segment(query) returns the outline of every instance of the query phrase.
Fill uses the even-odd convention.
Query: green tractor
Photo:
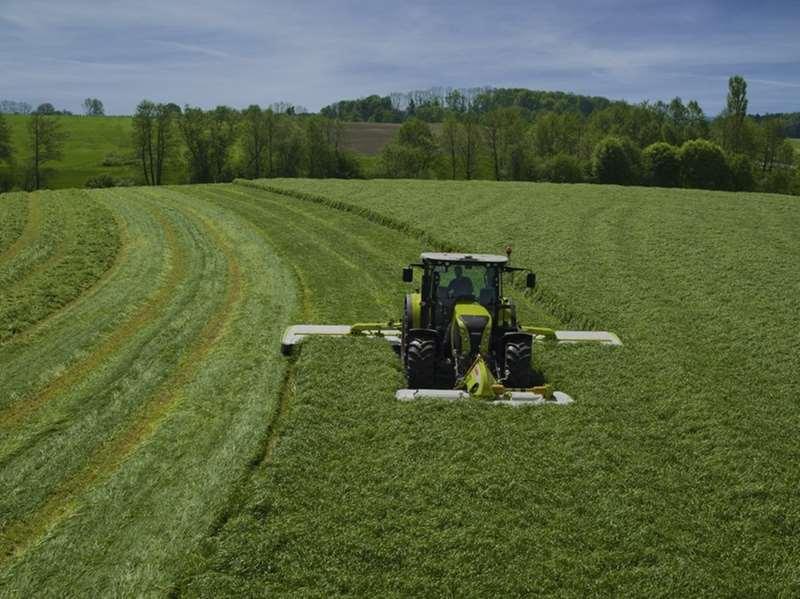
[[[446,389],[463,388],[473,396],[490,397],[502,392],[498,385],[506,388],[527,389],[533,387],[536,379],[532,366],[534,334],[526,331],[518,324],[515,305],[504,295],[503,280],[505,272],[524,271],[526,287],[535,287],[535,275],[530,271],[509,266],[507,257],[498,255],[439,253],[423,253],[419,264],[410,265],[403,270],[403,281],[412,282],[414,267],[423,270],[420,290],[406,295],[400,349],[409,389]]]
[[[536,343],[594,343],[606,345],[622,345],[614,333],[602,331],[560,331],[547,328],[521,325],[517,320],[515,305],[504,293],[504,274],[520,272],[525,274],[525,286],[530,289],[536,286],[536,276],[528,269],[509,266],[510,247],[506,256],[477,254],[437,253],[421,253],[421,262],[403,268],[403,281],[414,282],[414,268],[422,270],[421,286],[417,291],[406,295],[401,327],[394,322],[345,325],[300,324],[289,327],[282,338],[282,351],[288,355],[296,345],[309,336],[365,335],[384,338],[399,352],[409,386],[396,392],[397,399],[408,400],[427,398],[452,400],[474,398],[510,405],[535,405],[547,402],[562,404],[571,403],[573,399],[543,383],[531,364]]]

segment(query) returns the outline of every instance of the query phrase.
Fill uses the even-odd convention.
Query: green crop
[[[0,271],[12,282],[90,231],[90,218],[110,214],[115,228],[86,239],[119,238],[112,262],[88,288],[0,345],[0,588],[11,597],[70,592],[76,595],[524,595],[584,596],[795,595],[800,589],[798,466],[795,433],[800,420],[793,393],[799,384],[793,333],[799,323],[800,213],[792,197],[592,186],[402,181],[275,181],[252,183],[0,197]],[[403,376],[390,347],[377,339],[309,340],[290,361],[278,354],[280,334],[289,322],[348,322],[399,317],[404,291],[399,269],[426,248],[497,252],[513,244],[513,262],[536,269],[541,286],[531,299],[514,290],[525,323],[572,327],[594,326],[619,332],[626,347],[540,347],[535,361],[550,381],[577,399],[571,407],[516,410],[475,403],[399,403],[392,397]],[[42,198],[41,225],[25,231],[34,198]],[[47,224],[55,217],[68,223],[63,232]],[[41,278],[30,279],[30,298],[37,295]]]
[[[0,343],[22,332],[71,301],[94,284],[111,267],[120,245],[117,226],[111,213],[82,192],[71,191],[58,194],[43,192],[30,195],[26,206],[14,200],[26,196],[12,195],[7,208],[13,209],[13,216],[9,215],[6,249],[0,256],[0,285],[3,289],[0,299]],[[20,229],[20,214],[25,216],[25,225]]]
[[[308,480],[336,468],[343,480],[326,479],[332,499],[356,492],[343,514],[328,507],[320,487],[276,475],[252,490],[253,504],[220,540],[210,571],[191,588],[196,592],[259,580],[274,589],[311,588],[322,594],[359,591],[374,594],[567,592],[621,595],[774,594],[797,592],[799,553],[792,539],[800,523],[795,481],[800,475],[793,435],[800,421],[794,391],[800,383],[794,336],[800,312],[800,211],[792,197],[615,187],[425,182],[264,181],[271,189],[286,189],[286,202],[335,206],[446,248],[495,251],[512,242],[515,264],[533,267],[540,275],[539,303],[569,326],[592,326],[617,331],[627,345],[619,351],[566,346],[539,356],[550,379],[578,400],[571,408],[461,421],[460,408],[443,407],[440,421],[425,412],[408,417],[416,428],[403,432],[389,417],[393,404],[380,404],[367,432],[352,432],[359,422],[336,384],[345,390],[354,373],[344,367],[341,378],[323,377],[314,391],[331,410],[327,426],[334,438],[306,451],[320,464],[308,465]],[[440,480],[442,512],[435,520],[436,493],[423,506],[389,502],[400,474],[389,467],[392,444],[424,437],[433,448],[416,465],[432,474],[422,482],[413,478],[403,499],[410,501]],[[265,494],[281,506],[297,497],[305,483],[314,499],[286,515],[256,500]],[[311,554],[306,523],[330,522],[334,532],[319,535]],[[358,467],[358,462],[387,458],[380,476]],[[322,566],[338,559],[356,564],[351,571]],[[268,558],[274,533],[280,540],[281,558]],[[297,472],[306,455],[285,457]],[[528,559],[517,562],[506,553],[508,546]],[[385,445],[367,445],[371,438],[380,438]],[[467,563],[490,563],[470,571]],[[391,567],[404,574],[387,579]],[[392,543],[398,536],[408,542],[400,547]]]

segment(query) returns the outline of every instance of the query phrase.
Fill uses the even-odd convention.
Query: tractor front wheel
[[[415,389],[424,388],[430,388],[434,387],[435,381],[435,372],[436,344],[434,339],[429,339],[417,337],[413,337],[408,342],[405,354],[405,364],[408,383],[409,388]]]
[[[509,341],[505,347],[505,375],[504,386],[511,388],[530,388],[533,384],[532,355],[532,340],[524,339]]]

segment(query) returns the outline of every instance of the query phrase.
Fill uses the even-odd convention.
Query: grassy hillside
[[[345,182],[280,180],[268,182],[273,192],[244,184],[1,196],[0,201],[0,267],[14,280],[49,260],[61,237],[74,238],[81,205],[94,205],[114,219],[117,241],[92,257],[92,282],[79,297],[43,307],[44,317],[18,326],[0,345],[0,486],[0,580],[10,596],[48,593],[213,596],[248,595],[543,595],[681,596],[696,595],[791,596],[800,592],[800,509],[796,356],[793,334],[799,321],[800,206],[790,197],[592,186],[404,181]],[[513,410],[479,404],[397,403],[392,395],[402,376],[390,348],[375,340],[309,342],[292,362],[277,353],[281,329],[289,322],[349,322],[400,315],[402,292],[399,267],[432,247],[496,251],[511,242],[515,261],[538,271],[541,288],[530,300],[516,293],[524,321],[559,326],[594,326],[618,331],[626,347],[541,347],[535,359],[547,378],[577,399],[572,407]],[[71,223],[46,243],[29,224],[35,207],[44,223],[66,209]],[[115,235],[87,225],[87,235],[99,241]]]
[[[108,155],[129,158],[132,150],[131,141],[131,117],[102,117],[58,116],[67,137],[64,146],[64,160],[46,164],[46,168],[52,169],[52,175],[47,178],[47,187],[52,189],[71,188],[82,188],[88,179],[103,173],[107,173],[119,178],[138,179],[140,175],[136,165],[104,166],[103,161]],[[362,155],[366,163],[370,162],[367,157],[376,155],[396,132],[400,125],[376,123],[346,123],[345,129],[344,147]],[[29,152],[26,126],[28,117],[21,115],[4,115],[12,129],[12,143],[15,150],[15,158],[18,165],[23,165]],[[166,183],[183,183],[185,176],[173,168],[167,175]],[[0,165],[0,175],[9,169],[4,165]]]
[[[130,133],[131,121],[130,117],[101,117],[61,116],[57,118],[67,136],[64,146],[64,160],[50,163],[45,166],[53,171],[52,176],[47,179],[47,186],[53,189],[75,187],[83,187],[87,179],[101,173],[109,173],[117,177],[133,177],[135,173],[131,166],[102,166],[103,159],[110,154],[126,155],[131,151]],[[28,117],[21,115],[4,115],[12,130],[12,141],[15,151],[15,159],[19,165],[23,165],[29,152],[27,137],[27,127]]]

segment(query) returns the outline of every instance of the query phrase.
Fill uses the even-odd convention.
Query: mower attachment
[[[514,407],[524,407],[548,404],[557,405],[567,405],[573,403],[573,399],[565,393],[558,391],[550,392],[550,400],[542,393],[532,391],[507,391],[495,399],[484,402],[491,405],[504,405]],[[473,397],[465,390],[427,389],[401,389],[396,392],[396,399],[402,401],[410,401],[428,399],[452,401],[465,400]]]
[[[393,327],[393,323],[359,323],[352,325],[324,325],[302,324],[288,327],[284,333],[281,343],[281,350],[284,355],[291,355],[294,346],[300,343],[305,338],[309,336],[326,336],[341,337],[351,335],[360,335],[383,338],[393,346],[399,347],[401,331]]]
[[[611,332],[603,331],[577,331],[555,330],[543,327],[523,326],[521,330],[534,335],[537,340],[541,340],[554,341],[559,344],[584,343],[590,343],[603,345],[622,346],[622,342],[617,335]]]

